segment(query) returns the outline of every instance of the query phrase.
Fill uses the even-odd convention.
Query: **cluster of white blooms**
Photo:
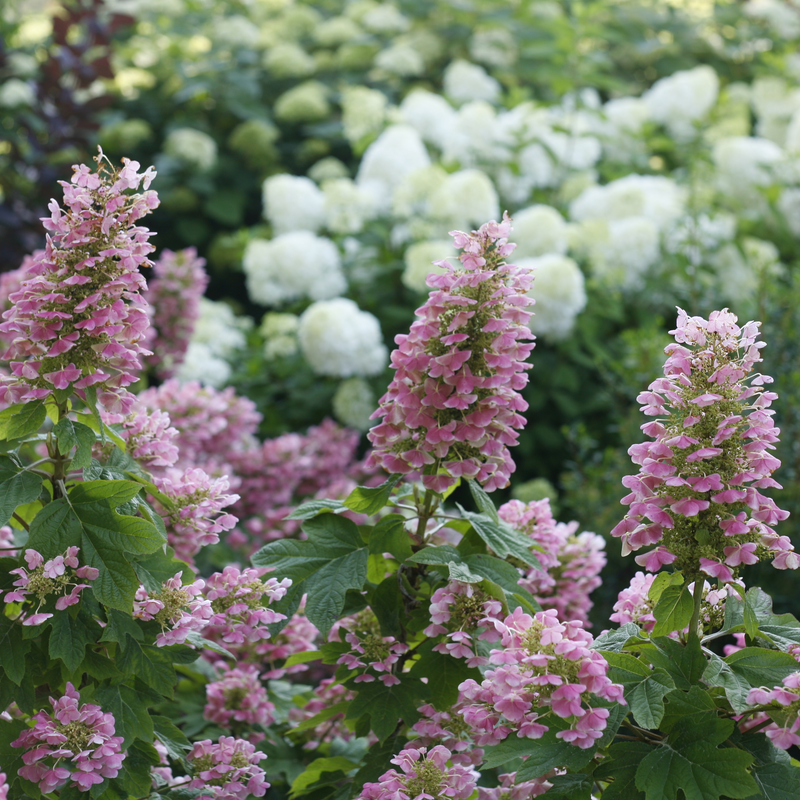
[[[319,300],[335,297],[344,292],[347,285],[342,269],[340,253],[335,244],[329,239],[301,230],[282,234],[271,240],[254,239],[249,242],[244,252],[243,263],[248,293],[253,301],[265,306],[272,306],[307,297],[313,300]]]
[[[279,174],[267,178],[263,184],[263,215],[271,224],[276,235],[298,230],[317,232],[325,223],[326,216],[324,206],[325,202],[323,193],[313,181],[307,177]]]
[[[779,38],[793,39],[800,35],[800,10],[788,3],[777,0],[749,0],[744,5],[743,11],[748,16],[763,19],[769,24],[773,34]]]
[[[18,78],[8,78],[0,84],[0,107],[14,108],[21,106],[32,106],[36,100],[36,94],[31,84]]]
[[[680,139],[688,137],[696,132],[695,123],[705,118],[716,102],[719,92],[719,80],[715,71],[710,66],[702,65],[690,70],[686,70],[658,80],[642,97],[648,108],[651,120],[665,125],[673,135]]]
[[[402,277],[403,284],[413,291],[424,293],[429,291],[426,280],[430,273],[444,273],[443,269],[434,263],[443,260],[448,257],[457,255],[451,240],[425,240],[411,245],[406,249],[404,257],[405,267]]]
[[[535,287],[528,293],[535,301],[534,313],[529,322],[529,326],[536,335],[553,340],[563,339],[571,332],[578,314],[585,308],[587,301],[584,277],[577,263],[569,257],[555,253],[532,258],[515,258],[516,263],[523,268],[532,270],[535,277]]]
[[[264,315],[259,331],[265,340],[264,349],[264,356],[267,361],[271,361],[277,358],[295,355],[299,348],[297,333],[299,326],[299,319],[297,315],[288,313],[270,312]]]
[[[313,80],[309,80],[286,91],[275,101],[274,110],[275,116],[280,120],[288,123],[315,122],[325,119],[329,115],[331,108],[328,98],[328,90],[324,83]]]
[[[176,378],[182,382],[197,380],[204,384],[218,388],[224,386],[230,378],[232,371],[230,362],[246,344],[246,331],[253,324],[249,318],[236,315],[231,307],[223,302],[215,302],[204,298],[200,298],[200,313],[183,361],[176,371]]]
[[[712,153],[715,169],[715,177],[719,191],[733,204],[740,206],[743,214],[750,216],[762,213],[765,203],[761,188],[766,187],[776,181],[775,169],[783,158],[783,150],[779,145],[765,138],[744,136],[734,136],[722,139],[715,143]]]
[[[315,302],[304,311],[299,320],[298,336],[302,353],[316,374],[343,378],[375,375],[387,366],[388,352],[383,340],[378,319],[373,315],[360,309],[354,301],[344,298]]]
[[[316,71],[316,63],[313,57],[297,44],[292,42],[280,42],[267,49],[263,61],[264,65],[275,78],[301,78],[311,76]]]
[[[501,87],[498,81],[491,77],[483,67],[460,59],[454,61],[446,68],[443,78],[444,94],[458,104],[479,100],[493,102],[497,100],[501,93]]]
[[[535,257],[547,254],[566,254],[568,247],[567,223],[559,212],[555,208],[545,205],[534,205],[517,212],[513,217],[514,241],[518,244],[515,253],[515,260],[524,257]]]
[[[213,138],[201,131],[191,128],[178,128],[169,133],[164,142],[164,152],[187,166],[202,172],[211,170],[217,164],[217,145]]]
[[[337,420],[343,424],[363,432],[368,430],[373,424],[370,418],[377,407],[377,398],[368,383],[362,377],[353,377],[342,381],[335,392],[332,402],[333,411]]]
[[[336,234],[355,234],[360,232],[366,223],[374,217],[374,206],[370,193],[358,185],[348,177],[341,177],[327,180],[322,185],[322,191],[324,199],[324,210],[326,221],[325,225],[330,232]]]
[[[357,143],[366,137],[381,132],[385,119],[388,100],[382,92],[362,86],[345,87],[342,93],[341,103],[342,109],[342,122],[346,138],[352,143]]]

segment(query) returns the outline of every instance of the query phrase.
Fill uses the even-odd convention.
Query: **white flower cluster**
[[[172,131],[166,138],[164,142],[164,152],[188,167],[204,172],[211,170],[217,164],[217,145],[213,138],[201,131],[190,128],[179,128]]]
[[[354,301],[344,298],[314,302],[300,317],[298,335],[302,353],[314,371],[320,375],[344,378],[375,375],[386,367],[388,360],[388,351],[383,342],[379,321],[375,316],[360,309]]]
[[[548,339],[555,340],[563,339],[571,332],[578,314],[585,308],[587,301],[584,277],[577,263],[567,256],[553,253],[533,258],[525,258],[515,259],[515,263],[522,267],[532,270],[535,278],[534,285],[529,294],[535,300],[534,315],[530,318],[529,326],[534,333]]]

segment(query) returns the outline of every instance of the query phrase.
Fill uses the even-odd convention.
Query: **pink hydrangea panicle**
[[[190,633],[201,633],[214,613],[210,602],[202,594],[206,583],[201,579],[189,584],[182,584],[182,573],[178,573],[163,583],[160,590],[148,594],[144,586],[140,586],[136,593],[133,606],[133,616],[144,621],[154,620],[159,623],[162,629],[156,638],[156,645],[160,647],[184,643]]]
[[[475,770],[461,764],[448,765],[452,755],[448,749],[440,744],[429,749],[423,746],[417,749],[410,745],[390,761],[401,769],[392,769],[383,774],[377,783],[365,783],[358,797],[359,800],[414,800],[418,798],[441,798],[446,797],[452,800],[465,800],[475,791],[478,774]]]
[[[175,465],[179,456],[177,444],[178,431],[170,423],[169,414],[159,410],[148,411],[138,397],[126,414],[111,413],[101,409],[101,416],[105,424],[121,424],[120,436],[126,441],[128,454],[146,470],[155,471]],[[102,461],[102,452],[97,455]]]
[[[14,532],[10,525],[0,526],[0,556],[9,557],[13,558],[17,557],[17,551],[15,548]]]
[[[258,765],[266,756],[263,752],[257,751],[254,745],[247,741],[229,736],[221,736],[216,744],[208,739],[196,743],[186,758],[192,769],[192,780],[187,784],[188,788],[204,790],[213,800],[245,800],[249,795],[263,797],[270,785],[265,779],[265,771]]]
[[[61,611],[79,602],[81,591],[91,585],[81,581],[93,581],[99,576],[99,570],[94,567],[79,565],[77,546],[71,546],[62,554],[46,561],[39,552],[29,548],[25,550],[24,557],[28,566],[10,570],[10,573],[18,576],[14,583],[14,591],[6,593],[3,599],[7,603],[19,603],[24,604],[19,617],[23,626],[37,626],[53,616],[53,613],[41,611],[50,595],[57,595],[54,606],[54,611]]]
[[[200,300],[207,288],[209,277],[204,268],[206,260],[198,256],[194,247],[175,252],[165,249],[153,265],[153,275],[145,295],[151,309],[152,337],[147,346],[154,352],[147,360],[154,365],[159,378],[163,380],[172,377],[177,367],[182,363],[200,313]]]
[[[115,735],[115,721],[113,715],[92,704],[80,705],[80,697],[71,682],[67,682],[64,696],[57,699],[49,698],[54,712],[39,711],[33,718],[34,725],[22,732],[11,746],[24,749],[22,756],[24,765],[19,771],[20,776],[39,785],[41,792],[48,793],[61,787],[69,780],[81,791],[88,791],[91,787],[117,775],[126,756],[121,749],[123,738]]]
[[[224,670],[221,680],[210,682],[206,687],[207,702],[203,712],[205,718],[224,727],[230,727],[232,722],[243,723],[249,726],[257,725],[268,726],[274,721],[275,706],[269,701],[266,688],[260,680],[259,668],[251,664],[235,668],[227,669],[223,661],[216,665]]]
[[[256,642],[270,637],[268,625],[286,618],[283,614],[278,613],[267,607],[269,603],[281,599],[291,585],[291,579],[278,580],[273,577],[262,581],[267,569],[246,568],[242,570],[230,564],[220,573],[215,573],[207,580],[205,590],[206,597],[211,603],[213,614],[203,634],[208,638],[220,642],[225,646],[229,645],[239,646],[246,642]]]
[[[451,231],[456,247],[463,250],[455,266],[446,261],[436,263],[445,272],[428,276],[428,284],[433,290],[407,335],[396,336],[397,348],[390,359],[396,373],[373,418],[381,420],[367,435],[374,448],[369,462],[392,473],[422,473],[426,488],[441,492],[461,477],[477,479],[488,491],[506,486],[515,467],[508,448],[516,444],[527,405],[519,393],[528,381],[526,360],[534,346],[527,323],[532,313],[526,308],[534,302],[527,296],[533,280],[531,272],[504,262],[516,246],[507,241],[511,228],[507,213],[501,223],[490,222],[470,234]]]
[[[355,678],[356,683],[379,680],[387,686],[399,684],[400,680],[395,673],[396,666],[402,657],[409,649],[408,645],[397,641],[394,637],[381,635],[378,620],[369,608],[353,616],[341,619],[331,630],[329,637],[343,636],[345,642],[351,646],[351,650],[336,661],[350,670],[362,670]]]
[[[751,689],[747,698],[748,704],[761,707],[760,711],[772,720],[767,726],[762,729],[765,734],[776,747],[787,750],[794,745],[800,745],[800,671],[790,674],[782,680],[782,685],[771,688],[761,687]],[[763,719],[762,713],[757,718]]]
[[[294,664],[288,667],[284,663],[293,654],[315,651],[320,634],[317,628],[309,621],[304,612],[305,597],[298,611],[292,616],[279,633],[266,640],[261,640],[253,644],[247,643],[237,648],[232,648],[238,660],[250,659],[267,668],[262,677],[266,679],[277,679],[292,674],[308,671],[309,663]]]
[[[554,785],[547,779],[557,775],[564,774],[566,770],[556,768],[544,776],[527,781],[516,782],[516,772],[508,773],[499,775],[500,781],[499,786],[489,788],[483,787],[478,787],[478,800],[526,800],[540,796],[549,790]]]
[[[499,619],[502,611],[502,604],[472,584],[451,580],[446,586],[438,588],[432,596],[430,607],[431,624],[422,632],[427,636],[434,637],[444,634],[446,639],[433,647],[435,651],[466,659],[468,666],[480,666],[488,663],[488,659],[477,652],[477,639],[494,640],[495,629],[491,625],[491,618]]]
[[[539,548],[534,552],[544,569],[529,568],[521,570],[520,585],[534,595],[543,608],[555,608],[560,618],[582,620],[587,628],[591,626],[588,616],[593,604],[589,596],[601,583],[600,573],[606,564],[605,541],[602,536],[589,532],[577,534],[578,522],[557,523],[552,514],[549,498],[525,504],[518,500],[512,500],[498,508],[498,513],[501,519],[530,537]]]
[[[463,717],[458,713],[459,705],[457,704],[448,711],[438,711],[431,704],[425,704],[418,709],[422,717],[411,728],[418,737],[413,740],[413,746],[417,748],[421,746],[431,747],[439,743],[451,751],[451,763],[478,768],[484,759],[484,749],[475,746],[472,737],[472,730],[464,721]]]
[[[0,772],[0,800],[8,800],[8,796],[9,788],[8,780],[5,772]]]
[[[48,233],[45,250],[25,264],[24,281],[9,297],[12,304],[4,313],[0,333],[11,342],[3,358],[10,362],[11,375],[0,377],[0,400],[8,404],[46,398],[56,390],[74,389],[82,397],[91,386],[103,407],[125,413],[134,399],[125,388],[135,381],[141,368],[140,357],[148,354],[141,341],[149,325],[147,304],[141,293],[147,286],[139,267],[153,266],[147,256],[155,249],[149,241],[152,233],[136,223],[159,205],[156,192],[147,190],[156,173],[151,168],[140,174],[138,162],[123,159],[124,166],[117,170],[100,151],[96,173],[84,165],[75,166],[71,183],[61,182],[64,192],[64,209],[53,199],[49,205],[51,216],[42,220]]]
[[[770,405],[778,396],[764,388],[773,379],[752,370],[761,359],[757,322],[747,322],[742,328],[729,310],[713,311],[708,319],[690,317],[679,308],[674,344],[667,345],[664,377],[656,380],[638,397],[644,413],[659,418],[641,427],[652,440],[631,446],[629,453],[640,471],[622,481],[631,492],[621,501],[630,508],[627,516],[611,532],[622,539],[623,555],[656,544],[656,548],[636,557],[636,562],[653,572],[668,563],[691,578],[714,577],[724,582],[735,581],[740,567],[768,557],[777,569],[796,569],[800,562],[788,537],[776,534],[774,526],[789,515],[761,490],[781,487],[770,475],[781,464],[772,454],[780,432],[775,426]]]
[[[480,746],[495,744],[514,733],[523,738],[539,739],[549,730],[548,721],[554,716],[568,722],[568,727],[555,736],[584,749],[592,748],[605,729],[609,710],[592,704],[592,696],[625,705],[622,686],[611,682],[607,675],[608,664],[599,652],[590,649],[593,639],[578,620],[560,622],[554,609],[536,613],[533,618],[518,608],[501,622],[493,622],[502,647],[491,651],[490,663],[493,668],[486,671],[482,683],[469,679],[459,686],[461,707],[460,712],[466,723],[473,728],[476,743]]]

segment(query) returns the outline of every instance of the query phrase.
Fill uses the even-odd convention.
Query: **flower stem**
[[[689,638],[695,638],[699,640],[699,635],[698,631],[700,616],[703,591],[703,581],[699,576],[695,578],[695,583],[693,597],[694,604],[691,619],[689,626]]]

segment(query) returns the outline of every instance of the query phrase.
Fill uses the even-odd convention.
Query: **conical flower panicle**
[[[622,538],[624,554],[658,543],[658,548],[636,557],[636,562],[651,572],[671,563],[692,581],[703,573],[729,583],[734,580],[739,567],[768,557],[778,569],[796,569],[800,563],[787,536],[779,536],[772,526],[789,515],[760,491],[769,487],[782,488],[770,475],[781,463],[772,455],[780,430],[775,427],[770,406],[777,395],[763,388],[772,378],[752,372],[764,343],[757,341],[759,322],[748,322],[740,329],[735,316],[726,309],[712,312],[708,320],[689,316],[679,308],[675,340],[666,349],[665,377],[656,380],[638,398],[646,415],[657,418],[641,427],[654,441],[633,445],[628,451],[640,472],[622,480],[631,491],[621,502],[630,506],[630,513],[611,532]]]
[[[100,152],[96,173],[84,165],[75,165],[71,183],[62,182],[65,209],[52,199],[49,205],[51,216],[42,220],[48,233],[46,248],[29,261],[20,288],[8,297],[13,305],[4,313],[0,333],[12,341],[3,358],[10,361],[11,376],[0,378],[0,399],[8,404],[46,398],[55,390],[96,388],[101,402],[109,411],[126,411],[132,400],[124,388],[134,382],[141,367],[139,357],[149,353],[139,342],[149,324],[146,302],[140,293],[147,285],[138,268],[152,265],[147,256],[154,250],[150,231],[135,223],[159,205],[157,194],[147,190],[156,173],[150,168],[140,175],[138,163],[124,158],[122,170],[114,168]]]
[[[528,381],[525,362],[534,346],[527,323],[533,301],[526,295],[534,278],[528,271],[504,261],[516,246],[507,240],[511,227],[507,213],[501,223],[489,222],[473,233],[451,232],[456,246],[463,251],[456,267],[445,261],[436,263],[446,272],[427,277],[432,290],[426,303],[415,312],[419,318],[412,324],[409,334],[397,336],[391,363],[397,372],[373,417],[383,419],[367,435],[374,448],[370,463],[396,473],[422,472],[425,487],[440,492],[453,484],[458,477],[476,478],[488,491],[506,486],[515,467],[508,448],[517,443],[518,431],[526,424],[522,413],[528,406],[519,393]]]

